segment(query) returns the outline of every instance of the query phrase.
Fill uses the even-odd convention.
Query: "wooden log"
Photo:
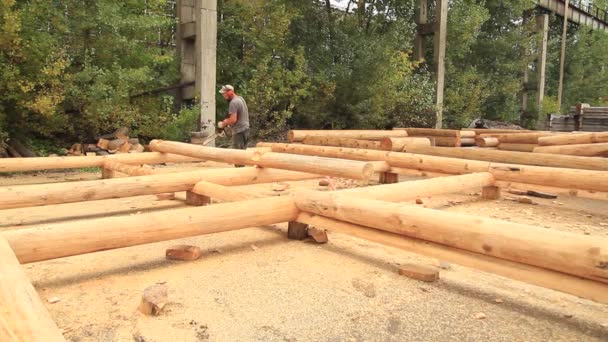
[[[526,133],[533,132],[530,130],[526,130],[506,129],[477,129],[469,128],[468,131],[472,131],[476,132],[476,134],[486,134],[507,133],[512,133],[516,134],[521,133]]]
[[[394,128],[395,131],[406,131],[409,136],[423,136],[446,137],[456,137],[460,138],[461,131],[457,130],[442,129],[426,128]]]
[[[103,168],[109,170],[115,171],[132,176],[137,176],[150,175],[155,174],[155,170],[149,168],[145,168],[131,165],[125,164],[110,160],[109,160],[104,163]]]
[[[481,194],[482,199],[491,200],[496,200],[500,198],[501,192],[499,187],[495,186],[486,186],[482,188],[482,196]]]
[[[474,146],[475,144],[475,138],[461,138],[461,146]]]
[[[17,229],[3,232],[20,262],[27,263],[143,244],[227,231],[245,228],[292,221],[297,217],[298,211],[289,195],[258,200],[216,204],[202,207],[173,209],[169,215],[165,212],[156,212],[130,216],[111,217],[70,222],[69,224],[62,223],[50,224],[35,228]]]
[[[126,164],[138,164],[183,163],[201,161],[199,159],[172,154],[149,152],[148,153],[126,154],[106,156],[86,157],[42,157],[15,159],[8,159],[0,161],[0,172],[34,171],[38,170],[55,169],[66,169],[90,167],[103,167],[105,161],[110,160]]]
[[[460,147],[462,142],[461,138],[459,137],[453,137],[433,136],[427,136],[428,138],[431,142],[432,146],[451,147]]]
[[[8,242],[0,234],[0,307],[0,341],[65,341],[59,329],[44,306],[37,293],[24,272]]]
[[[595,143],[608,143],[608,132],[598,132],[596,133],[585,133],[563,134],[539,138],[538,143],[541,146],[568,145],[588,144]]]
[[[368,180],[373,176],[375,168],[373,163],[368,162],[311,156],[295,155],[284,154],[280,153],[271,152],[262,154],[255,163],[265,168],[274,168],[306,172],[312,172],[316,174],[362,180]]]
[[[408,148],[406,152],[463,159],[468,159],[495,162],[554,167],[608,171],[608,160],[603,158],[592,158],[562,155],[546,154],[533,154],[522,152],[504,151],[481,149],[462,149],[435,147],[428,147],[414,146]]]
[[[330,146],[343,147],[355,148],[370,149],[380,149],[380,142],[378,141],[357,139],[344,138],[328,137],[321,137],[314,136],[310,137],[306,137],[302,142],[303,144],[312,145]]]
[[[288,132],[288,138],[289,142],[301,142],[307,137],[326,137],[347,138],[379,141],[386,137],[406,137],[408,132],[402,131],[380,130],[292,130]]]
[[[480,138],[476,138],[476,145],[480,147],[495,147],[499,145],[499,143],[498,138],[492,137],[478,137]]]
[[[0,209],[15,208],[87,201],[164,193],[189,190],[197,183],[203,180],[223,185],[242,185],[258,183],[265,183],[278,181],[299,180],[317,178],[322,176],[282,170],[251,168],[230,168],[228,169],[211,169],[207,170],[110,179],[61,183],[26,185],[20,185],[8,187],[0,187]]]
[[[255,165],[254,159],[258,158],[260,154],[258,152],[249,150],[229,149],[216,148],[191,144],[159,140],[152,140],[149,145],[149,147],[152,151],[159,152],[176,154],[204,160],[208,160],[240,165]]]
[[[591,144],[579,144],[565,145],[545,146],[541,146],[534,148],[533,152],[538,153],[556,154],[569,155],[581,156],[596,157],[608,157],[608,143],[595,143]]]
[[[243,192],[235,190],[225,186],[205,181],[202,181],[195,184],[191,191],[193,193],[206,196],[213,199],[218,199],[224,201],[241,201],[251,199],[255,196]]]
[[[608,283],[608,269],[601,266],[608,264],[608,238],[592,237],[578,234],[548,230],[532,226],[456,213],[382,201],[371,200],[345,196],[337,192],[301,191],[294,196],[297,207],[303,211],[336,219],[442,244],[519,263],[545,268],[582,277],[600,282]]]
[[[380,148],[379,149],[387,151],[393,151],[398,152],[402,151],[406,148],[413,145],[420,146],[431,146],[431,143],[429,139],[425,137],[415,137],[395,138],[387,137],[382,140],[380,144]]]
[[[205,206],[211,204],[211,198],[208,198],[210,197],[204,195],[200,195],[191,191],[186,191],[186,199],[185,203],[188,205],[195,206]]]
[[[460,133],[460,137],[463,138],[476,138],[477,135],[475,131],[467,130],[461,130]]]
[[[478,136],[482,138],[489,137],[493,137],[498,139],[500,143],[505,143],[528,144],[537,144],[540,137],[554,136],[556,133],[546,132],[535,132],[533,133],[517,133],[495,134],[481,134]]]
[[[534,148],[535,148],[539,145],[535,144],[529,144],[509,143],[501,143],[497,146],[499,150],[514,151],[525,152],[533,152]]]
[[[374,172],[374,166],[370,163],[348,160],[341,160],[312,156],[290,155],[270,152],[261,154],[255,151],[245,150],[224,149],[173,142],[154,140],[149,144],[152,150],[160,152],[181,154],[187,156],[237,164],[257,165],[266,168],[277,168],[296,171],[307,172],[313,171],[317,174],[363,180],[369,180]]]
[[[18,158],[20,159],[24,157],[16,151],[12,146],[8,145],[7,147],[6,145],[6,149],[9,155],[14,158]],[[3,164],[6,161],[2,161]]]
[[[267,147],[271,146],[273,150],[291,153],[299,153],[360,160],[381,160],[386,161],[393,167],[435,172],[439,173],[462,174],[478,172],[491,172],[497,180],[542,185],[580,190],[600,191],[604,192],[608,191],[608,173],[599,171],[568,169],[499,163],[492,163],[481,161],[449,158],[418,154],[328,147],[302,145],[296,146],[289,144],[263,144]],[[486,151],[490,152],[500,152],[498,151]]]
[[[332,219],[323,216],[306,213],[299,213],[297,221],[338,233],[348,234],[360,238],[430,257],[448,261],[452,263],[517,280],[567,293],[584,298],[603,303],[608,303],[608,285],[598,282],[542,268],[513,262],[481,254],[471,252],[428,241],[413,238],[372,228]]]
[[[97,145],[100,149],[107,150],[109,149],[110,140],[104,139],[105,138],[100,138],[98,141]]]
[[[31,158],[32,157],[37,157],[36,153],[35,153],[28,148],[19,141],[19,140],[15,139],[11,139],[9,144],[15,150],[23,157]]]
[[[393,184],[379,185],[350,189],[340,190],[339,193],[351,197],[381,200],[391,202],[400,202],[409,200],[413,200],[422,196],[431,196],[435,195],[460,192],[466,190],[490,186],[494,184],[494,178],[490,173],[484,172],[464,175],[451,176],[429,179],[410,181]]]

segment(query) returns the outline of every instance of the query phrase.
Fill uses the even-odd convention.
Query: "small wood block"
[[[208,205],[211,203],[211,199],[207,196],[197,194],[190,191],[186,191],[186,204],[194,206],[203,206]]]
[[[327,243],[328,241],[327,231],[314,227],[309,227],[307,231],[308,236],[312,238],[315,242],[322,244],[323,243]]]
[[[488,186],[482,188],[482,198],[485,199],[491,200],[495,200],[500,198],[500,188],[495,186]]]
[[[158,315],[168,301],[168,290],[167,286],[160,284],[156,284],[145,289],[138,310],[144,314],[149,315]]]
[[[289,239],[298,240],[302,240],[307,238],[308,236],[308,225],[306,224],[292,221],[288,223],[288,231],[287,235]]]
[[[427,282],[433,282],[439,280],[439,270],[431,267],[411,264],[406,264],[400,266],[398,273],[401,275],[406,276],[410,278]]]
[[[114,178],[115,174],[115,173],[113,170],[105,168],[102,168],[102,179],[109,179]]]
[[[200,248],[195,246],[185,245],[178,245],[170,247],[166,251],[166,258],[170,260],[193,261],[199,259],[202,253]]]
[[[379,182],[382,184],[391,184],[398,183],[399,181],[399,175],[395,173],[383,172],[380,174]]]
[[[160,194],[156,194],[157,201],[158,200],[171,200],[175,199],[175,193],[162,193]]]

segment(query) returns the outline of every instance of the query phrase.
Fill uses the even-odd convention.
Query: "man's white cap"
[[[228,91],[234,91],[234,87],[230,85],[224,85],[219,91],[220,94],[223,94]]]

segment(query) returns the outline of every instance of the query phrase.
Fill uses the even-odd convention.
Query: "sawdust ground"
[[[54,319],[70,341],[421,341],[453,340],[484,341],[602,341],[608,340],[608,306],[561,293],[455,265],[441,272],[441,281],[434,283],[424,283],[399,276],[394,268],[401,263],[437,264],[436,260],[340,234],[330,234],[330,243],[322,245],[286,240],[286,225],[275,225],[139,246],[24,265],[26,271]],[[425,206],[480,215],[561,230],[600,236],[608,235],[608,202],[560,196],[557,200],[533,199],[538,205],[520,204],[510,200],[482,201],[476,192],[422,198]],[[157,201],[154,195],[32,208],[3,210],[0,216],[0,230],[17,229],[63,220],[83,219],[113,215],[137,215],[147,211],[164,210],[184,206],[182,193],[174,200]],[[143,289],[157,282],[168,285],[170,302],[159,317],[147,317],[136,311]],[[24,174],[0,178],[0,185],[8,185],[69,180],[99,179],[99,173],[47,172],[34,175]],[[165,247],[183,243],[201,246],[205,256],[194,262],[169,261],[164,258]],[[287,183],[291,185],[286,191],[275,192],[271,183],[242,187],[266,195],[284,195],[299,187],[318,188],[315,180]],[[57,296],[61,301],[51,305],[46,299]],[[485,313],[486,319],[475,319],[477,313]]]

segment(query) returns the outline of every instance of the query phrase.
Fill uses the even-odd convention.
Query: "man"
[[[250,123],[249,122],[248,107],[243,97],[237,95],[234,91],[234,87],[230,85],[224,85],[219,92],[229,103],[228,113],[228,117],[217,124],[218,128],[222,129],[229,126],[232,128],[232,148],[237,149],[246,149],[248,143]]]

